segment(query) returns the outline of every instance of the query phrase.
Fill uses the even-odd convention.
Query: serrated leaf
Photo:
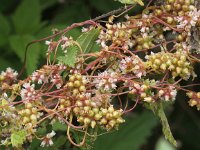
[[[0,13],[0,33],[4,35],[8,35],[10,31],[10,27],[8,22],[6,18]]]
[[[69,66],[72,67],[75,65],[77,55],[79,50],[78,46],[74,45],[72,47],[71,45],[68,49],[67,47],[67,52],[65,56],[60,56],[57,58],[60,62],[64,63],[64,64]]]
[[[94,147],[95,150],[124,150],[138,150],[142,144],[144,144],[146,141],[147,137],[151,135],[151,131],[153,127],[157,124],[157,120],[156,119],[152,114],[146,111],[147,112],[144,112],[135,117],[131,116],[125,118],[126,122],[120,126],[119,130],[115,131],[112,133],[108,133],[108,134],[97,137]]]
[[[95,46],[96,42],[95,42],[100,32],[100,29],[98,28],[95,29],[93,29],[80,35],[77,39],[77,41],[80,45],[83,51],[83,53],[87,53],[92,51],[91,50],[94,44]]]
[[[154,113],[157,117],[158,116],[161,122],[162,126],[162,130],[165,137],[169,142],[175,146],[177,146],[177,143],[173,136],[169,126],[168,121],[165,114],[163,107],[162,102],[156,102],[158,103],[154,103],[150,104],[150,108]]]
[[[20,59],[22,63],[24,61],[24,57],[25,51],[26,46],[29,42],[34,40],[34,37],[29,35],[25,35],[21,36],[17,35],[12,35],[9,40],[10,44],[11,47]],[[31,45],[28,50],[27,56],[26,67],[27,73],[30,74],[35,70],[39,59],[40,53],[40,44],[38,43]]]
[[[67,125],[59,122],[60,121],[55,121],[57,122],[53,123],[52,128],[52,130],[57,131],[66,131],[67,129]]]
[[[120,2],[124,4],[129,4],[133,5],[134,4],[138,4],[142,6],[144,6],[144,4],[142,0],[117,0]]]
[[[23,0],[17,8],[12,18],[13,18],[14,27],[17,33],[20,34],[34,33],[40,28],[41,10],[39,2],[39,0]]]
[[[15,132],[11,134],[11,142],[12,146],[17,147],[18,147],[23,144],[26,138],[26,131],[22,130]]]
[[[109,0],[97,0],[93,1],[95,0],[90,0],[90,4],[101,13],[109,12],[110,10],[114,10],[119,8],[120,7],[120,3],[113,3],[113,1]]]
[[[0,46],[5,45],[8,40],[8,36],[10,32],[10,26],[6,18],[0,13],[0,34],[1,32],[0,37]]]
[[[67,137],[64,135],[62,135],[58,137],[55,141],[55,142],[54,146],[58,148],[64,145],[67,141]]]

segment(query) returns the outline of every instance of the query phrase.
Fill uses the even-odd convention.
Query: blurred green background
[[[75,22],[79,22],[96,17],[102,14],[118,8],[122,6],[121,4],[112,0],[0,0],[0,70],[3,70],[8,67],[11,67],[19,71],[22,66],[26,44],[33,40],[35,40],[52,34],[52,29],[56,28],[58,29],[62,29]],[[144,111],[143,106],[138,106],[136,110],[128,115],[126,123],[120,127],[118,131],[101,136],[96,140],[93,149],[98,150],[139,150],[137,149],[146,150],[172,150],[176,149],[172,146],[163,138],[161,126],[158,119],[149,111]],[[200,150],[200,143],[198,143],[200,138],[200,123],[199,112],[194,108],[190,108],[187,103],[187,99],[184,93],[179,93],[178,97],[174,105],[169,107],[166,111],[170,126],[175,138],[178,141],[179,149],[192,150]],[[45,63],[45,55],[47,47],[43,42],[41,43],[37,43],[31,46],[29,50],[28,56],[26,73],[29,74],[44,63]],[[63,150],[69,148],[69,144],[67,141],[66,136],[61,136],[58,141],[57,147],[47,148],[50,149],[58,149]],[[67,33],[75,38],[80,34],[79,28]],[[31,145],[30,149],[40,149],[37,143]],[[54,129],[59,131],[64,129]],[[197,70],[200,69],[197,65]]]

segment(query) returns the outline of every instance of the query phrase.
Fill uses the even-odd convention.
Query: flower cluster
[[[7,71],[2,71],[0,75],[0,82],[3,82],[9,84],[14,81],[17,80],[18,73],[11,68],[10,67],[5,70]]]
[[[99,74],[98,73],[98,78],[95,78],[93,82],[95,85],[97,89],[105,91],[110,91],[114,89],[116,89],[117,85],[116,86],[117,79],[117,75],[114,71],[110,70],[106,71],[105,71]]]
[[[189,92],[188,91],[187,96],[190,98],[189,103],[189,104],[191,107],[196,106],[199,111],[200,109],[200,92],[191,92],[193,91]]]
[[[164,88],[158,91],[158,95],[161,100],[168,101],[172,100],[173,102],[175,99],[177,94],[177,90],[172,86],[168,86],[170,87]]]
[[[135,74],[138,78],[140,78],[145,75],[146,75],[145,65],[141,59],[136,55],[131,56],[133,57],[126,57],[120,61],[120,62],[119,66],[123,74],[131,73],[131,72]]]
[[[108,131],[115,129],[124,122],[123,115],[133,110],[139,104],[153,105],[157,103],[164,103],[168,101],[175,101],[178,90],[187,91],[190,106],[196,106],[199,111],[200,107],[200,93],[185,88],[180,81],[185,80],[189,80],[191,76],[196,77],[194,71],[194,64],[200,60],[192,53],[192,46],[190,42],[192,37],[193,28],[199,28],[200,11],[196,7],[193,0],[167,0],[161,4],[157,3],[144,9],[142,13],[135,16],[126,16],[124,20],[116,23],[112,19],[105,25],[88,20],[82,23],[74,24],[70,28],[77,26],[84,26],[90,24],[91,26],[83,29],[84,41],[79,40],[75,41],[70,37],[61,36],[46,42],[48,46],[47,64],[34,72],[24,80],[17,80],[18,73],[10,68],[0,73],[0,118],[1,122],[5,127],[0,133],[0,138],[5,141],[10,139],[11,134],[22,129],[26,131],[25,139],[30,141],[34,138],[41,140],[41,146],[52,146],[53,142],[52,137],[55,137],[55,132],[39,135],[38,128],[41,123],[52,124],[57,121],[67,125],[67,136],[70,142],[76,146],[75,139],[70,137],[79,132],[85,133],[83,143],[86,137],[92,134],[99,127]],[[58,59],[57,52],[61,49],[62,55],[64,51],[63,59],[67,55],[66,59],[70,58],[73,62],[69,64]],[[67,49],[74,46],[79,47],[81,52],[74,53],[72,57]],[[135,100],[135,105],[131,107],[130,99]],[[95,35],[99,33],[98,38],[92,35],[94,30]],[[124,108],[124,100],[127,98],[126,106]],[[2,137],[4,133],[9,136]],[[50,58],[54,58],[53,62]],[[14,119],[18,120],[15,123]],[[87,50],[81,49],[87,48]]]
[[[146,63],[149,68],[150,69],[154,69],[152,70],[158,72],[162,73],[168,71],[170,71],[173,78],[179,76],[185,80],[187,80],[190,76],[194,74],[193,71],[193,67],[192,67],[190,62],[187,59],[187,54],[181,51],[177,51],[176,53],[170,53],[162,51],[163,52],[155,53],[151,53],[151,55],[147,55],[146,57],[147,61]]]
[[[115,46],[122,46],[122,48],[127,49],[132,47],[133,45],[130,39],[130,38],[132,34],[132,29],[128,28],[128,25],[126,25],[130,23],[118,23],[116,24],[106,24],[107,30],[105,31],[102,30],[100,35],[99,36],[99,40],[96,42],[101,44],[101,46],[105,48],[107,45],[108,47],[108,42],[105,41],[111,41],[114,47]]]

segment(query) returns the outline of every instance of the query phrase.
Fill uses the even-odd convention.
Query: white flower
[[[138,56],[134,56],[130,57],[126,57],[120,61],[120,62],[119,66],[123,74],[130,73],[132,72],[133,73],[139,78],[141,78],[141,76],[146,74],[146,71],[144,70],[144,66],[142,62]]]
[[[49,41],[45,41],[46,46],[47,45],[50,45],[52,43]]]
[[[42,141],[40,146],[42,147],[46,146],[49,147],[47,146],[52,146],[54,144],[52,140],[52,136],[53,138],[56,134],[55,131],[51,131],[53,132],[47,134],[44,138],[43,141]]]
[[[170,87],[164,88],[158,91],[158,95],[160,99],[167,101],[171,100],[174,101],[176,97],[177,93],[177,90],[172,86],[168,86]]]
[[[24,83],[23,86],[23,88],[22,88],[20,93],[22,100],[33,100],[35,98],[36,94],[35,88],[35,84],[32,84],[32,85],[29,83]]]
[[[11,68],[9,66],[4,73],[4,71],[1,72],[0,76],[4,77],[6,79],[12,80],[16,80],[18,75],[18,73]]]
[[[117,75],[114,71],[110,70],[106,71],[105,71],[99,74],[98,76],[93,82],[95,85],[97,89],[102,89],[106,91],[113,90],[111,89],[116,89],[117,85],[116,87],[117,77]]]

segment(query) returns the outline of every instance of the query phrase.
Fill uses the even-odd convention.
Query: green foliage
[[[30,35],[21,35],[23,36],[17,35],[15,35],[10,37],[10,44],[15,53],[17,54],[21,61],[22,63],[24,60],[24,56],[25,50],[27,43],[28,43],[33,40],[34,40],[34,37]],[[35,70],[39,59],[40,49],[40,45],[37,43],[31,46],[30,47],[28,51],[27,60],[27,66],[26,64],[28,74],[30,74]]]
[[[150,113],[146,111],[139,115],[134,117],[132,116],[130,116],[125,119],[126,121],[124,125],[119,128],[119,131],[115,131],[115,132],[100,136],[101,137],[98,137],[95,143],[95,150],[101,150],[103,149],[108,150],[106,149],[113,150],[120,150],[124,149],[129,150],[137,150],[139,149],[141,145],[145,143],[147,138],[151,135],[151,131],[153,127],[157,124],[157,121],[154,116]]]
[[[163,102],[158,102],[150,104],[150,108],[154,113],[157,117],[158,116],[161,122],[162,126],[162,130],[164,134],[166,139],[172,144],[177,147],[177,143],[173,136],[171,132],[170,127],[168,123],[168,121],[166,117],[162,103]]]
[[[142,0],[117,0],[120,2],[124,4],[138,4],[142,6],[144,6],[144,4]]]
[[[92,29],[91,31],[84,33],[81,34],[77,39],[75,43],[74,42],[72,46],[66,48],[67,50],[67,54],[66,52],[65,56],[59,56],[57,59],[61,62],[68,66],[73,67],[75,65],[76,59],[79,50],[80,51],[84,53],[87,53],[93,51],[98,51],[98,46],[97,48],[95,40],[97,39],[97,38],[99,34],[100,30],[98,28],[96,29]],[[95,50],[92,48],[96,48]]]
[[[54,123],[53,122],[52,129],[55,131],[66,131],[67,129],[67,128],[66,124],[63,124],[57,121]]]
[[[99,50],[94,50],[92,49],[95,43],[95,40],[96,42],[98,36],[100,32],[100,29],[96,28],[98,29],[93,29],[88,32],[82,34],[78,37],[77,41],[80,45],[82,49],[83,53],[87,53],[93,51],[97,51]]]
[[[10,28],[7,18],[5,18],[0,12],[0,34],[1,32],[0,37],[0,46],[1,46],[5,44],[11,29]]]
[[[61,62],[68,66],[73,67],[75,65],[76,59],[79,49],[80,48],[76,45],[74,45],[67,48],[67,54],[66,52],[65,56],[59,56],[57,59]]]
[[[11,142],[13,147],[18,147],[23,144],[26,138],[26,132],[24,130],[20,130],[22,131],[19,131],[12,133],[11,138]]]
[[[13,16],[13,20],[14,26],[15,29],[18,34],[25,34],[29,33],[32,34],[36,32],[41,26],[40,27],[41,11],[39,1],[40,0],[33,0],[35,1],[29,0],[23,0],[23,2],[18,7],[15,12]],[[32,9],[30,9],[30,7],[34,8],[34,10]]]

